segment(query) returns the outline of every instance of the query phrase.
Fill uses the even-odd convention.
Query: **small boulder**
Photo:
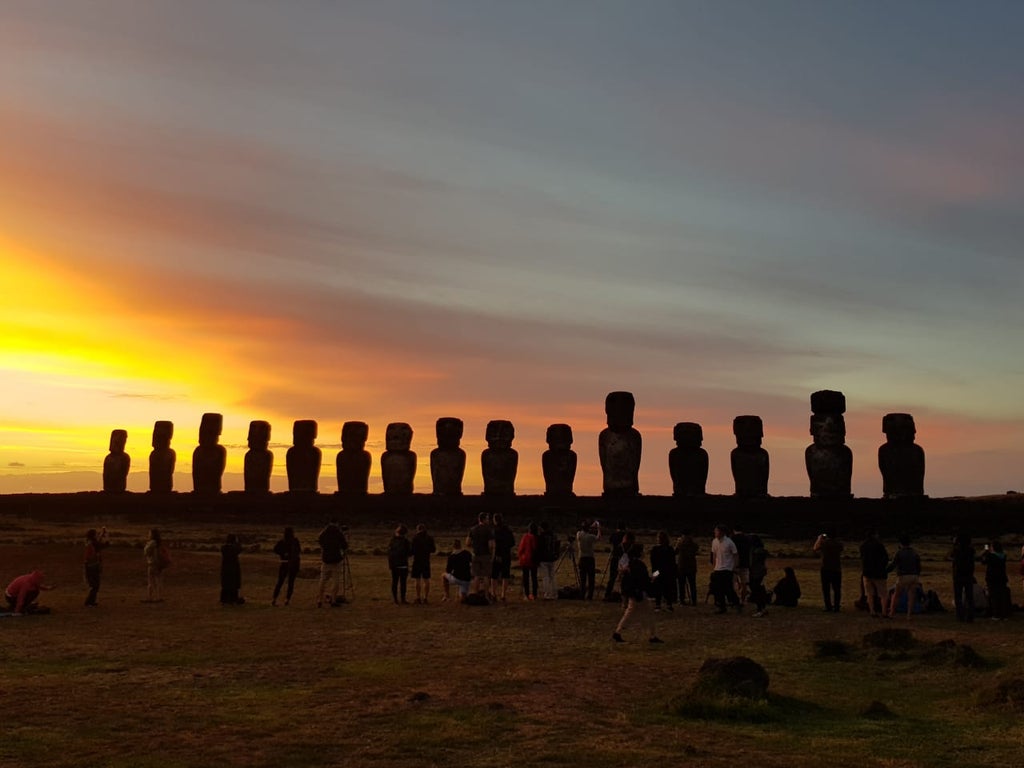
[[[769,676],[765,669],[758,663],[747,657],[738,656],[720,659],[713,658],[705,660],[699,671],[695,689],[708,694],[715,693],[727,696],[734,696],[751,699],[766,699],[769,685]]]

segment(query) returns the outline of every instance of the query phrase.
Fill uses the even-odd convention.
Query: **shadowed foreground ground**
[[[239,530],[255,551],[243,555],[243,591],[250,603],[236,608],[217,605],[220,526],[169,526],[168,535],[177,545],[162,605],[144,604],[143,528],[115,530],[97,610],[84,609],[77,526],[50,526],[19,521],[0,530],[0,579],[40,566],[60,588],[43,596],[56,611],[50,617],[0,618],[1,709],[5,723],[0,755],[3,766],[69,765],[475,766],[589,765],[822,766],[960,766],[1013,764],[1023,746],[1018,714],[1009,706],[981,706],[975,694],[1024,671],[1024,619],[959,626],[949,613],[920,617],[909,623],[924,648],[945,639],[972,646],[988,665],[969,669],[917,651],[884,655],[863,648],[862,637],[884,623],[848,608],[837,616],[821,613],[816,560],[798,557],[807,545],[768,545],[788,556],[770,561],[772,583],[785,563],[797,566],[807,600],[796,610],[773,609],[763,621],[744,615],[713,616],[708,605],[658,615],[664,646],[650,646],[631,629],[620,647],[608,640],[620,612],[615,605],[565,601],[464,608],[441,603],[437,582],[429,606],[392,606],[385,561],[371,552],[387,543],[387,530],[354,532],[355,599],[342,609],[314,609],[315,581],[300,578],[293,606],[272,608],[268,602],[276,568],[265,532]],[[773,697],[767,704],[725,704],[701,711],[686,706],[693,675],[706,657],[748,654],[768,669]],[[948,597],[947,565],[930,558],[924,578]],[[829,659],[815,658],[815,640],[844,641],[847,655]],[[876,720],[860,714],[874,700],[883,703],[895,716]],[[856,561],[850,560],[844,578],[848,592],[855,589]],[[302,528],[300,538],[309,546],[315,531]]]

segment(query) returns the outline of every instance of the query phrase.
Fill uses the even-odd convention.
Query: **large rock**
[[[766,699],[769,683],[769,675],[762,666],[748,657],[739,656],[719,659],[715,658],[707,659],[700,668],[695,688],[703,693],[715,693],[727,696],[735,696],[752,699]]]

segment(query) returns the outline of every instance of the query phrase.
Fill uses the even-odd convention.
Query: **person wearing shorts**
[[[431,574],[430,563],[430,557],[436,550],[435,540],[428,534],[425,524],[417,524],[416,534],[412,537],[412,560],[411,575],[415,582],[416,594],[415,604],[428,604]]]
[[[912,548],[909,536],[904,535],[899,538],[900,547],[894,555],[890,566],[890,570],[895,570],[897,577],[896,587],[893,593],[887,615],[890,618],[894,617],[897,604],[904,593],[907,593],[907,619],[911,618],[916,600],[917,587],[920,582],[921,562],[918,553]]]
[[[494,532],[488,521],[488,516],[486,512],[481,512],[478,517],[478,523],[470,529],[469,534],[470,547],[472,556],[471,567],[471,573],[474,591],[485,594],[489,591],[489,584],[491,577],[495,547]]]

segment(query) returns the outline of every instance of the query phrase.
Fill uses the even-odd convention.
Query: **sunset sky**
[[[644,443],[641,492],[670,493],[667,457],[676,421],[702,422],[711,465],[708,491],[731,494],[732,418],[750,412],[764,419],[773,495],[806,495],[809,394],[823,388],[845,391],[856,495],[882,494],[876,456],[885,412],[912,412],[927,456],[926,492],[935,497],[1024,490],[1024,4],[609,1],[288,2],[35,2],[0,8],[0,492],[95,490],[111,429],[127,428],[133,490],[144,490],[153,421],[174,421],[178,490],[191,490],[191,456],[203,411],[223,412],[229,489],[239,488],[248,422],[263,418],[273,424],[274,488],[285,489],[284,458],[295,419],[317,419],[325,458],[320,490],[331,492],[342,421],[368,421],[375,492],[386,423],[411,422],[420,459],[416,489],[427,493],[436,418],[453,415],[466,421],[467,493],[481,491],[479,456],[488,419],[512,419],[520,458],[519,493],[542,491],[540,460],[548,423],[574,426],[578,494],[600,493],[597,441],[608,391],[632,390]]]

